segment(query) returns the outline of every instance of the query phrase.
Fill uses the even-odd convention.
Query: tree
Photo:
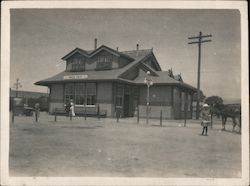
[[[221,97],[217,96],[209,96],[211,97],[207,97],[205,101],[205,103],[206,103],[210,106],[211,122],[211,127],[212,129],[213,121],[213,117],[214,115],[218,115],[220,106],[221,105],[223,104],[223,99]]]

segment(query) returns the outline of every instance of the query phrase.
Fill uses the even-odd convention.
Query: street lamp
[[[147,71],[147,77],[145,77],[144,82],[147,86],[147,101],[146,116],[146,122],[148,125],[149,110],[149,90],[150,86],[154,85],[153,84],[153,81],[149,78],[150,72],[151,71]]]

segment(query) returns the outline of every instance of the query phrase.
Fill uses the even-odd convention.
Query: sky
[[[153,51],[163,71],[172,68],[175,75],[181,73],[183,81],[197,88],[198,45],[188,45],[188,37],[198,35],[201,30],[204,35],[212,33],[212,42],[202,43],[201,52],[201,89],[207,97],[215,95],[222,97],[224,99],[239,99],[241,92],[241,45],[240,14],[238,10],[215,9],[211,10],[173,9],[58,9],[13,9],[11,12],[11,39],[10,84],[12,89],[16,78],[19,78],[22,85],[21,90],[44,92],[48,91],[46,87],[34,85],[35,82],[53,76],[60,72],[65,70],[65,62],[60,59],[77,47],[87,50],[92,50],[94,47],[94,38],[98,38],[98,47],[103,44],[115,49],[119,46],[119,51],[135,50],[137,42],[141,49],[146,49],[153,48]]]

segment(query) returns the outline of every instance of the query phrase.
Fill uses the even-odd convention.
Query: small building
[[[48,93],[36,92],[30,91],[18,90],[18,91],[10,89],[10,110],[12,110],[14,102],[14,99],[18,99],[20,101],[19,104],[19,108],[20,106],[22,107],[26,106],[30,107],[34,107],[35,103],[39,103],[40,105],[40,110],[43,111],[48,111],[48,97],[49,97]]]
[[[147,97],[147,86],[144,81],[147,78],[153,81],[153,85],[149,89],[149,104],[150,112],[149,117],[154,118],[159,117],[161,109],[164,118],[180,119],[184,117],[185,109],[187,118],[192,118],[192,103],[193,95],[196,89],[188,84],[183,82],[181,75],[174,76],[172,70],[166,71],[162,71],[160,66],[153,52],[153,49],[146,49],[140,50],[138,44],[136,50],[126,51],[118,51],[104,45],[97,48],[95,43],[95,50],[84,50],[77,47],[62,58],[66,64],[66,70],[52,77],[36,82],[35,84],[49,87],[50,91],[49,100],[49,112],[51,113],[56,109],[60,109],[64,108],[64,104],[71,99],[75,102],[75,110],[81,111],[88,110],[96,110],[98,105],[101,110],[105,110],[108,117],[114,117],[117,109],[120,108],[122,117],[133,117],[136,110],[139,109],[140,117],[146,117]]]

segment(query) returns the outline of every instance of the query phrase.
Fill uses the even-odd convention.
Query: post
[[[160,116],[160,125],[162,128],[162,111],[161,109]]]
[[[197,97],[196,112],[196,119],[199,119],[200,102],[200,73],[201,57],[201,40],[202,32],[199,32],[199,36],[198,51],[198,71],[197,78],[198,76],[197,83]]]
[[[210,115],[211,119],[210,117],[211,125],[211,130],[213,126],[213,112],[211,112],[211,117]],[[211,108],[210,107],[210,109],[211,109]]]
[[[87,99],[87,83],[85,83],[85,103],[84,107],[85,105],[84,112],[84,118],[86,121],[86,113]]]
[[[97,113],[98,117],[97,115],[99,121],[100,119],[100,108],[98,103],[97,109]]]
[[[137,122],[139,125],[139,107],[137,107]]]
[[[38,113],[39,112],[35,111],[35,121],[38,122]]]
[[[147,71],[147,77],[145,77],[144,82],[147,86],[147,99],[146,114],[146,122],[148,125],[149,113],[149,87],[153,85],[153,81],[148,77],[150,75],[150,71]]]
[[[16,83],[14,83],[14,84],[16,91],[16,99],[18,96],[18,92],[19,86],[21,89],[22,86],[20,82],[19,83],[19,78],[16,79]]]
[[[40,107],[39,103],[36,103],[35,106],[35,121],[38,122],[39,113],[40,109],[39,107]]]
[[[146,114],[146,122],[148,125],[149,113],[149,85],[147,85],[147,101]]]
[[[186,127],[186,121],[187,115],[186,102],[185,104],[184,108],[185,106],[184,111],[184,127]]]
[[[116,122],[119,123],[120,112],[119,109],[116,109]]]
[[[196,119],[199,119],[200,103],[200,74],[201,58],[201,44],[205,42],[211,42],[211,40],[210,39],[204,40],[201,39],[206,38],[212,37],[211,33],[210,35],[202,35],[202,32],[199,32],[199,35],[194,37],[190,37],[187,39],[198,39],[198,41],[194,41],[187,43],[190,44],[198,44],[198,67],[197,84],[197,95],[196,112]]]
[[[57,109],[55,109],[54,114],[55,115],[54,120],[56,123],[57,119]]]

